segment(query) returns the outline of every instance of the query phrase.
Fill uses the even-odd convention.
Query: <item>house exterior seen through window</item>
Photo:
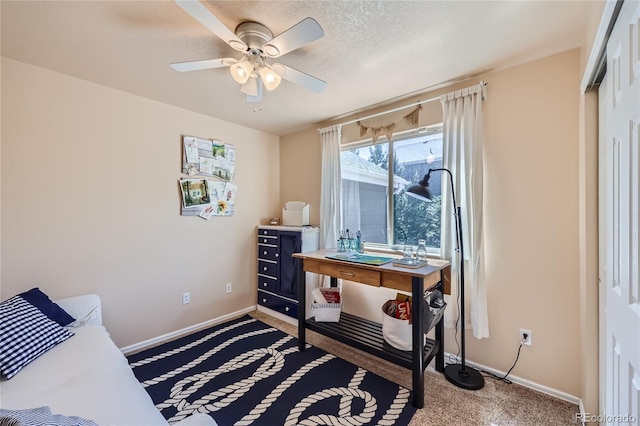
[[[416,246],[419,239],[425,239],[429,248],[440,249],[440,227],[441,173],[432,173],[429,186],[434,196],[432,202],[427,202],[410,197],[404,193],[408,187],[420,181],[430,168],[442,168],[442,125],[427,128],[425,132],[408,136],[394,136],[391,142],[385,140],[372,146],[371,142],[351,144],[345,147],[341,153],[342,187],[342,230],[360,230],[365,243],[398,249],[406,245]]]

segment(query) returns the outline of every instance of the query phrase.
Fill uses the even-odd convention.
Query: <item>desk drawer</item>
[[[326,275],[338,278],[370,285],[380,287],[380,272],[364,268],[355,267],[350,265],[321,262],[313,259],[304,259],[304,270],[310,272]]]
[[[386,271],[382,271],[381,286],[412,293],[412,277],[408,275],[400,274]],[[425,291],[432,289],[440,282],[440,273],[436,272],[425,277],[423,283]]]

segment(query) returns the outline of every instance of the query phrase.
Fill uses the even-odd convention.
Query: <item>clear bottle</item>
[[[426,240],[422,239],[418,239],[418,246],[416,252],[416,256],[418,261],[426,261],[427,259],[427,255]]]

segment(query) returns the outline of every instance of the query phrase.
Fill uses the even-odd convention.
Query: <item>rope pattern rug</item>
[[[310,345],[302,352],[298,351],[296,338],[248,316],[244,316],[128,357],[129,364],[157,407],[169,423],[177,422],[194,413],[207,413],[220,425],[350,425],[407,425],[416,410],[411,404],[411,391]]]

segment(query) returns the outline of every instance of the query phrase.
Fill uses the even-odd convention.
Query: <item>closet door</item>
[[[640,2],[625,1],[607,44],[607,74],[600,91],[601,107],[606,109],[606,118],[600,124],[607,127],[600,141],[600,152],[605,155],[601,163],[600,179],[603,192],[600,196],[601,208],[601,238],[600,307],[604,313],[601,325],[601,355],[604,371],[601,402],[602,416],[608,416],[603,423],[610,424],[629,424],[638,425],[640,413],[640,353],[639,218],[639,170],[640,162],[639,136],[640,128]]]

